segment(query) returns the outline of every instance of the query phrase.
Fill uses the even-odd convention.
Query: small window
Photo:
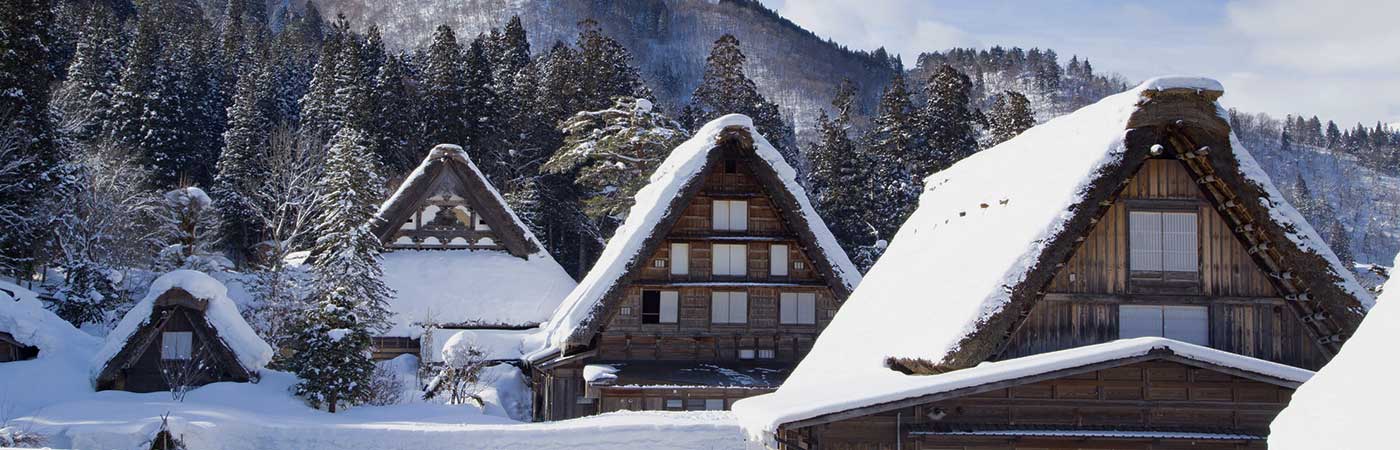
[[[630,307],[625,306],[620,308],[620,310],[619,314],[623,316],[631,316],[632,314],[632,308]]]
[[[1130,216],[1130,263],[1132,271],[1139,274],[1148,273],[1196,273],[1198,269],[1198,259],[1197,214],[1188,212],[1131,211]]]
[[[1205,306],[1151,305],[1120,305],[1119,312],[1120,338],[1124,339],[1148,336],[1164,337],[1180,341],[1204,346],[1209,344],[1209,327],[1208,310]]]
[[[684,401],[681,399],[665,399],[665,410],[684,410]]]
[[[685,400],[685,409],[688,411],[700,411],[705,410],[705,399],[695,398],[689,398]]]
[[[712,208],[712,229],[724,231],[742,231],[747,230],[748,208],[748,203],[744,200],[714,200]]]
[[[742,276],[747,275],[747,245],[743,244],[714,244],[712,248],[713,274],[723,276]]]
[[[712,292],[712,323],[719,324],[742,324],[747,322],[747,292]]]
[[[801,261],[795,261],[792,263],[792,267],[797,270],[804,270],[805,268],[805,262]]]
[[[482,216],[478,214],[472,214],[475,219],[475,224],[474,229],[477,231],[488,231],[492,229],[490,227]]]
[[[774,359],[776,355],[775,350],[771,349],[758,349],[757,352],[757,359]]]
[[[642,324],[659,324],[676,323],[678,318],[678,291],[658,291],[648,290],[642,292]]]
[[[590,404],[594,404],[594,399],[583,396],[576,396],[576,403],[581,405]]]
[[[719,411],[725,409],[725,399],[705,399],[705,403],[704,410]]]
[[[801,324],[808,325],[816,323],[815,305],[817,296],[813,293],[782,293],[780,296],[780,324]]]
[[[163,332],[162,337],[161,358],[164,360],[188,360],[192,358],[192,332]]]
[[[770,276],[787,276],[789,272],[788,249],[787,245],[776,244],[770,246]]]
[[[653,265],[656,268],[665,268],[666,266],[666,261],[667,260],[658,258],[654,260]]]
[[[755,349],[740,349],[738,352],[738,358],[744,360],[751,360],[755,358]]]
[[[688,274],[689,243],[672,243],[670,249],[670,255],[672,262],[670,273],[674,275],[681,275]]]

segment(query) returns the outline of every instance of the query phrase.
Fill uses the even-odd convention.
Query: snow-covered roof
[[[577,283],[548,254],[536,253],[522,259],[500,251],[457,249],[451,250],[414,250],[398,249],[382,255],[383,279],[396,293],[389,303],[390,311],[394,314],[392,328],[384,335],[416,337],[422,333],[422,324],[430,318],[439,325],[460,326],[531,326],[543,323]]]
[[[105,343],[93,359],[92,376],[97,378],[112,360],[126,348],[130,339],[151,320],[157,299],[170,290],[180,288],[195,298],[208,302],[203,315],[208,324],[217,332],[218,337],[233,354],[243,369],[250,373],[256,373],[270,362],[274,353],[272,347],[259,337],[242,317],[236,304],[227,295],[227,287],[217,280],[202,272],[191,270],[175,270],[158,277],[152,284],[146,296],[132,307],[118,324],[108,335]]]
[[[754,152],[771,170],[787,192],[795,199],[799,216],[811,230],[819,256],[813,258],[818,265],[829,265],[836,282],[848,292],[860,283],[861,275],[812,206],[805,191],[798,182],[795,171],[769,142],[755,130],[752,120],[744,115],[730,114],[711,121],[699,129],[693,137],[674,149],[651,176],[649,184],[638,191],[628,216],[609,241],[593,268],[555,312],[545,328],[543,348],[533,356],[542,356],[560,351],[602,309],[602,303],[613,288],[632,267],[644,250],[646,241],[657,231],[664,219],[684,208],[685,204],[677,201],[686,187],[697,181],[707,166],[711,152],[720,148],[720,139],[726,130],[741,130],[752,138]]]
[[[928,178],[917,211],[907,220],[887,250],[815,343],[814,347],[777,392],[751,401],[744,409],[776,420],[798,418],[830,408],[864,405],[899,393],[898,387],[922,377],[904,375],[886,365],[891,358],[938,362],[958,358],[957,368],[974,365],[991,356],[1022,309],[1030,306],[1053,274],[1053,266],[1072,254],[1074,239],[1092,226],[1092,214],[1146,158],[1154,141],[1129,144],[1130,128],[1153,134],[1172,126],[1215,139],[1207,156],[1220,178],[1235,184],[1243,208],[1248,208],[1262,230],[1276,236],[1272,247],[1296,259],[1293,270],[1310,271],[1299,278],[1321,303],[1339,303],[1332,316],[1357,317],[1371,299],[1305,220],[1284,199],[1252,157],[1229,132],[1225,110],[1214,102],[1221,91],[1201,93],[1206,84],[1194,78],[1153,79],[1139,86],[1033,128],[1004,143],[971,156]],[[820,400],[799,394],[826,389]]]
[[[1336,356],[1309,381],[1294,393],[1288,407],[1277,416],[1271,426],[1269,448],[1282,450],[1331,448],[1336,449],[1366,449],[1386,447],[1394,439],[1391,427],[1396,424],[1391,407],[1400,402],[1400,390],[1393,387],[1396,372],[1400,374],[1400,359],[1396,358],[1395,344],[1400,341],[1400,291],[1400,279],[1392,278],[1354,335]]]
[[[376,233],[387,244],[409,213],[418,210],[424,198],[433,195],[434,182],[444,176],[456,177],[464,191],[460,193],[488,222],[506,251],[467,248],[432,250],[395,249],[382,255],[384,282],[396,292],[389,305],[393,315],[391,328],[385,335],[417,337],[422,333],[422,324],[430,320],[442,326],[533,326],[543,323],[576,284],[508,205],[500,194],[460,146],[443,144],[435,147],[381,207],[377,216]],[[519,352],[514,346],[501,351]]]
[[[40,357],[66,351],[76,351],[79,347],[85,349],[96,346],[98,339],[79,330],[50,311],[46,309],[35,293],[25,288],[9,282],[0,281],[0,333],[7,333],[21,344],[38,348]]]
[[[1139,337],[1045,353],[996,362],[985,362],[977,366],[936,375],[896,376],[843,385],[840,391],[833,391],[829,386],[807,385],[793,387],[785,385],[779,389],[783,395],[772,394],[741,400],[734,405],[734,410],[751,434],[757,437],[783,424],[847,410],[948,392],[1100,363],[1145,356],[1155,352],[1164,356],[1174,356],[1214,366],[1229,368],[1261,376],[1282,383],[1304,383],[1313,375],[1312,371],[1160,337]]]

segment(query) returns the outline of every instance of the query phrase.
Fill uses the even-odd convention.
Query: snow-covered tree
[[[427,145],[422,142],[422,132],[418,118],[420,101],[416,86],[403,55],[391,55],[377,73],[372,94],[376,118],[371,125],[370,133],[375,142],[374,147],[382,163],[386,174],[402,174],[412,170],[425,155]]]
[[[56,141],[50,107],[50,87],[56,77],[50,66],[50,46],[55,45],[53,3],[48,0],[17,0],[0,3],[0,127],[15,146],[7,158],[0,162],[3,167],[18,163],[17,170],[0,182],[0,209],[16,213],[0,224],[0,266],[11,268],[27,265],[31,260],[37,234],[53,215],[41,209],[48,194],[61,180],[58,168],[64,157]]]
[[[237,254],[247,251],[260,232],[249,208],[249,198],[257,192],[264,176],[266,151],[271,130],[273,109],[270,87],[271,79],[270,72],[264,62],[260,60],[246,66],[249,70],[238,78],[233,104],[228,113],[228,125],[224,135],[224,148],[219,157],[212,194],[223,214],[222,222],[229,249]]]
[[[982,148],[988,148],[1006,141],[1035,125],[1034,115],[1030,108],[1030,101],[1023,95],[1014,91],[1006,91],[997,96],[987,113],[988,131]]]
[[[921,133],[925,139],[919,155],[909,160],[913,178],[920,181],[932,173],[945,169],[954,163],[978,151],[976,125],[980,120],[980,112],[972,108],[971,101],[972,84],[969,77],[948,65],[943,65],[929,80],[925,88],[926,103],[919,114]]]
[[[914,174],[923,156],[918,116],[902,75],[896,74],[884,90],[871,129],[862,139],[867,155],[868,168],[862,178],[865,209],[864,219],[874,231],[872,238],[889,240],[915,208],[921,182]],[[867,240],[861,240],[862,245],[869,244]]]
[[[774,144],[787,161],[801,173],[807,164],[796,152],[795,134],[792,129],[784,120],[776,104],[769,101],[758,92],[756,84],[743,72],[747,57],[742,53],[739,40],[732,35],[726,33],[716,41],[706,61],[706,66],[701,83],[692,94],[690,103],[681,113],[681,123],[691,129],[696,129],[704,123],[724,115],[733,113],[744,114],[753,119],[757,131]]]
[[[464,100],[467,139],[461,143],[490,180],[503,180],[508,172],[506,166],[507,156],[502,153],[505,138],[502,112],[492,76],[492,62],[487,50],[487,37],[481,34],[469,44],[464,56],[465,71],[464,75],[465,85]]]
[[[315,279],[312,295],[313,302],[298,325],[296,354],[288,365],[301,379],[295,390],[315,407],[325,406],[334,413],[341,404],[359,404],[369,399],[370,381],[375,366],[368,353],[371,334],[387,328],[389,317],[387,301],[392,291],[383,283],[380,262],[381,243],[368,227],[381,195],[382,183],[373,154],[368,151],[364,132],[345,126],[331,140],[322,176],[318,185],[322,196],[318,206],[321,219],[316,228],[318,237],[312,252],[312,269]]]
[[[578,48],[577,59],[578,68],[572,73],[578,77],[578,86],[582,102],[574,111],[591,110],[600,110],[609,107],[615,97],[628,96],[636,98],[651,99],[652,93],[644,83],[629,51],[617,41],[603,34],[597,23],[591,20],[585,20],[580,24],[581,30],[576,44]]]
[[[99,137],[112,101],[113,89],[120,79],[122,38],[116,19],[111,13],[109,8],[93,7],[86,15],[79,31],[74,56],[68,67],[68,77],[57,91],[55,100],[59,109],[63,114],[65,123],[71,124],[71,137],[80,141],[89,142]]]
[[[434,33],[432,43],[428,49],[422,82],[423,92],[422,114],[427,145],[435,145],[440,143],[465,144],[467,140],[466,97],[467,90],[461,49],[451,28],[446,25],[440,25]]]
[[[221,215],[211,199],[200,187],[188,186],[165,192],[157,207],[153,209],[157,226],[155,241],[160,250],[156,263],[156,269],[162,272],[179,269],[190,269],[210,273],[228,268],[233,264],[217,249],[222,237]]]
[[[566,135],[565,145],[542,167],[547,173],[568,173],[578,171],[574,182],[590,192],[585,202],[587,214],[607,230],[614,228],[632,206],[634,193],[647,184],[651,173],[687,135],[678,122],[661,113],[648,99],[618,98],[612,107],[604,110],[580,112],[562,124],[561,129]]]

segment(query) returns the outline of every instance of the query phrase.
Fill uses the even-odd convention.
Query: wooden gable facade
[[[244,368],[233,351],[220,337],[217,329],[204,316],[209,300],[195,297],[183,289],[177,287],[164,292],[154,302],[151,315],[137,331],[124,343],[119,352],[102,367],[96,380],[97,390],[121,390],[135,392],[153,392],[169,390],[172,383],[192,387],[223,381],[245,382],[257,380],[258,374]]]
[[[27,345],[18,341],[10,333],[0,332],[0,363],[27,360],[37,358],[39,351],[37,347]]]
[[[669,205],[655,205],[669,210],[657,229],[652,231],[620,280],[608,289],[601,311],[572,339],[580,344],[566,356],[535,364],[534,383],[537,420],[557,420],[619,410],[677,410],[726,409],[737,399],[772,391],[803,357],[849,293],[827,256],[820,250],[792,192],[785,188],[769,164],[754,153],[752,138],[742,129],[726,129],[706,160],[704,168]],[[583,378],[587,365],[602,365],[618,372],[604,381],[587,382]]]
[[[1293,238],[1302,232],[1279,218],[1278,199],[1263,186],[1248,153],[1236,154],[1229,129],[1215,102],[1222,91],[1175,88],[1145,91],[1127,124],[1120,161],[1110,161],[1083,185],[1082,196],[1058,233],[1046,241],[1032,267],[1017,284],[1004,286],[1011,298],[1004,307],[982,319],[938,361],[887,356],[885,366],[911,377],[961,377],[985,363],[1010,364],[1088,348],[1117,345],[1130,338],[1162,339],[1209,348],[1241,366],[1283,366],[1306,374],[1289,381],[1154,350],[1145,356],[1097,363],[1072,370],[1028,371],[1016,380],[1001,380],[928,396],[862,406],[780,425],[776,431],[778,447],[793,449],[1033,449],[1056,448],[1131,449],[1220,449],[1265,448],[1269,423],[1287,403],[1294,388],[1333,357],[1364,315],[1362,293],[1347,287],[1340,264]]]
[[[443,144],[434,148],[420,167],[406,178],[382,208],[373,223],[374,232],[388,249],[454,249],[503,251],[522,259],[540,249],[528,236],[528,232],[517,223],[494,189],[484,177],[469,161],[459,146]]]

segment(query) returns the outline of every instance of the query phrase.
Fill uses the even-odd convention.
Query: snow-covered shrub
[[[491,361],[485,358],[485,353],[463,333],[454,336],[446,343],[442,352],[442,363],[432,365],[427,368],[436,372],[424,389],[424,400],[443,398],[450,404],[463,404],[469,399],[481,405],[482,400],[479,394],[490,383],[484,383],[481,376],[484,369],[490,365]]]
[[[164,271],[179,269],[189,269],[212,273],[231,267],[232,263],[216,250],[215,246],[221,239],[221,223],[220,214],[207,194],[200,188],[191,186],[176,189],[165,193],[158,207],[153,209],[159,229],[156,238],[160,251],[157,260],[157,269]]]
[[[375,368],[372,374],[369,387],[370,393],[365,403],[376,406],[384,406],[398,404],[403,400],[404,384],[393,369],[385,365],[379,364]]]
[[[0,427],[0,447],[9,448],[45,448],[48,439],[43,435],[24,429],[8,426]]]

